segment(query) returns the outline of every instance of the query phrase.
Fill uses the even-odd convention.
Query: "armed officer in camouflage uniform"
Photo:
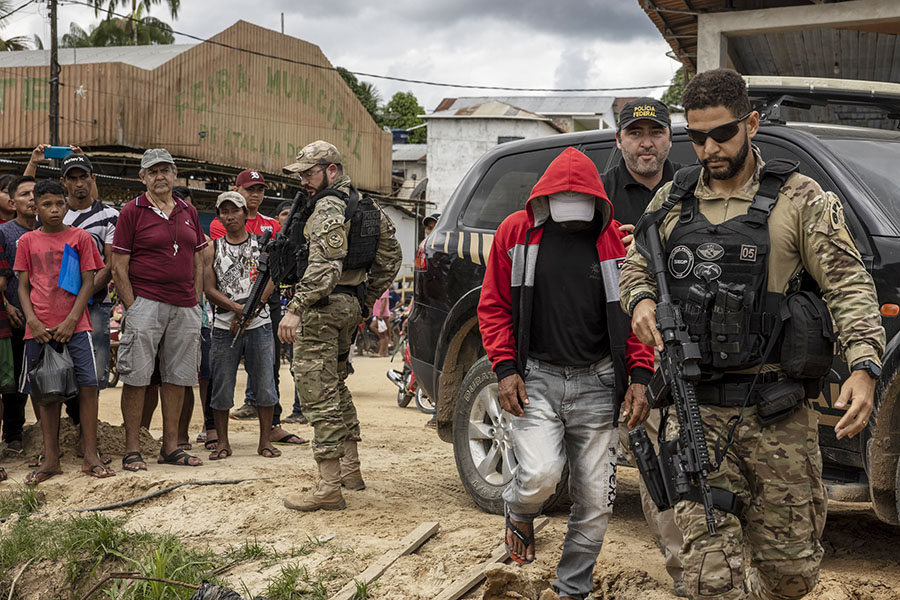
[[[684,536],[684,582],[693,598],[728,600],[789,600],[804,597],[816,584],[823,551],[820,541],[827,511],[817,433],[817,415],[806,398],[818,396],[822,379],[799,381],[786,377],[793,357],[763,351],[775,329],[773,317],[790,287],[805,271],[816,283],[838,328],[840,353],[852,370],[834,406],[848,409],[835,428],[837,438],[853,437],[865,428],[873,409],[873,395],[885,341],[874,285],[845,225],[840,200],[784,161],[763,162],[760,151],[749,142],[758,130],[759,114],[751,109],[744,81],[735,71],[720,69],[700,74],[690,81],[683,95],[689,134],[703,170],[694,167],[693,182],[683,169],[655,195],[644,218],[657,209],[671,295],[701,353],[701,379],[696,388],[710,456],[715,456],[716,440],[734,424],[746,398],[750,398],[723,458],[708,479],[710,486],[724,489],[731,511],[714,509],[718,535],[709,535],[703,504],[684,498],[675,505],[675,519]],[[632,327],[643,343],[663,348],[655,317],[657,286],[635,244],[631,245],[620,278],[621,306],[633,316]],[[827,343],[821,363],[828,369],[832,345]],[[671,440],[678,428],[671,418],[667,430]],[[743,565],[746,545],[751,565]],[[751,380],[761,371],[755,387]]]
[[[284,168],[285,173],[299,174],[301,183],[314,206],[303,230],[304,239],[309,243],[308,266],[295,288],[295,293],[279,326],[279,337],[283,343],[294,342],[293,368],[303,413],[314,428],[313,453],[319,469],[319,479],[315,488],[305,495],[294,494],[284,500],[285,507],[303,511],[345,509],[346,503],[341,492],[341,485],[352,490],[365,489],[357,446],[360,439],[360,427],[355,407],[345,381],[352,337],[365,312],[389,286],[399,270],[403,255],[392,222],[368,197],[357,191],[343,171],[341,156],[333,144],[317,140],[303,148],[294,163]]]

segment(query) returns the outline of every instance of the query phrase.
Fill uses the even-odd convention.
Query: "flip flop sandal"
[[[97,453],[98,460],[104,465],[108,465],[112,462],[112,458],[104,454],[101,449],[98,448]]]
[[[177,449],[168,454],[161,452],[157,460],[158,464],[168,464],[178,466],[198,467],[202,465],[190,465],[189,460],[197,457],[187,454],[182,448],[175,448]]]
[[[44,459],[44,454],[38,454],[27,464],[28,468],[39,468],[41,464]],[[62,458],[63,454],[61,451],[58,458]]]
[[[188,451],[192,449],[192,445],[189,441],[184,443],[180,443],[176,446],[180,449],[185,450],[183,451]]]
[[[5,481],[8,477],[7,473],[3,467],[0,467],[0,481]]]
[[[23,456],[25,451],[24,448],[18,448],[20,449],[6,447],[3,452],[4,457],[11,458],[19,458]]]
[[[218,443],[218,439],[214,439],[216,440],[205,440],[204,445],[205,449],[211,451],[216,449]]]
[[[508,556],[519,564],[529,564],[533,562],[533,559],[530,560],[513,553],[509,544],[509,534],[510,532],[518,538],[526,547],[526,553],[528,547],[534,545],[535,539],[533,531],[533,520],[532,523],[532,533],[527,535],[525,534],[512,523],[509,516],[508,508],[504,507],[506,531],[504,538],[504,542]]]
[[[114,470],[104,465],[93,465],[87,470],[82,469],[82,472],[86,475],[88,475],[99,479],[111,477],[115,475]]]
[[[213,451],[209,456],[209,460],[215,461],[219,460],[223,460],[231,456],[232,456],[232,451],[229,447]]]
[[[62,471],[53,471],[39,470],[28,474],[25,479],[25,484],[27,485],[34,486],[44,482],[56,475],[62,474]]]
[[[197,436],[195,440],[198,443],[202,443],[206,442],[207,438],[207,434],[206,431],[201,431]]]
[[[284,445],[297,445],[301,446],[309,444],[309,441],[295,434],[288,434],[278,439],[272,441],[273,444]]]
[[[280,450],[266,447],[257,452],[261,456],[268,458],[275,458],[279,457],[283,454]]]
[[[147,470],[145,459],[141,456],[140,452],[129,452],[122,456],[122,468],[127,471],[136,472],[142,470]],[[131,467],[128,465],[132,465],[136,463],[144,463],[144,468],[136,467]]]

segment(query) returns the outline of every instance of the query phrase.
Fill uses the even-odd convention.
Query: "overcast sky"
[[[294,0],[183,0],[176,21],[158,5],[150,13],[172,24],[175,30],[208,38],[241,19],[279,31],[283,11],[285,33],[318,45],[333,64],[357,71],[423,80],[463,84],[552,88],[601,88],[668,84],[679,65],[665,55],[669,47],[635,0],[564,0],[554,3],[543,0],[394,0],[374,6],[370,0],[329,0],[298,3]],[[375,84],[385,101],[397,91],[412,91],[426,110],[431,112],[443,97],[498,95],[514,95],[518,92],[457,89],[362,78]],[[45,1],[23,9],[8,20],[0,36],[39,34],[49,48],[49,19]],[[87,7],[59,2],[59,34],[64,34],[74,20],[86,30],[100,19]],[[661,95],[663,88],[603,93],[607,95]],[[176,44],[193,41],[176,34]]]

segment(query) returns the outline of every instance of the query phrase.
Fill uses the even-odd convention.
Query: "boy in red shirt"
[[[43,345],[53,341],[66,346],[74,364],[75,377],[79,390],[79,400],[84,448],[83,473],[102,479],[114,475],[114,471],[100,462],[97,451],[98,385],[90,334],[92,329],[87,306],[92,291],[95,272],[103,267],[103,261],[90,235],[83,230],[63,224],[63,217],[66,212],[65,191],[57,181],[44,180],[34,187],[34,200],[41,227],[22,236],[18,242],[14,268],[19,278],[18,292],[26,321],[25,338],[26,365],[30,365],[40,354]],[[60,403],[45,404],[36,402],[40,415],[44,452],[40,467],[26,478],[26,484],[38,484],[60,473],[58,436],[60,416]],[[63,254],[66,244],[77,251],[81,274],[81,285],[77,296],[58,286]],[[30,393],[30,383],[25,370],[20,393]]]

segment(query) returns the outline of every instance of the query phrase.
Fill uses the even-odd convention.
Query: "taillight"
[[[425,245],[423,241],[418,247],[416,253],[414,265],[414,271],[427,271],[427,266],[425,254]]]

